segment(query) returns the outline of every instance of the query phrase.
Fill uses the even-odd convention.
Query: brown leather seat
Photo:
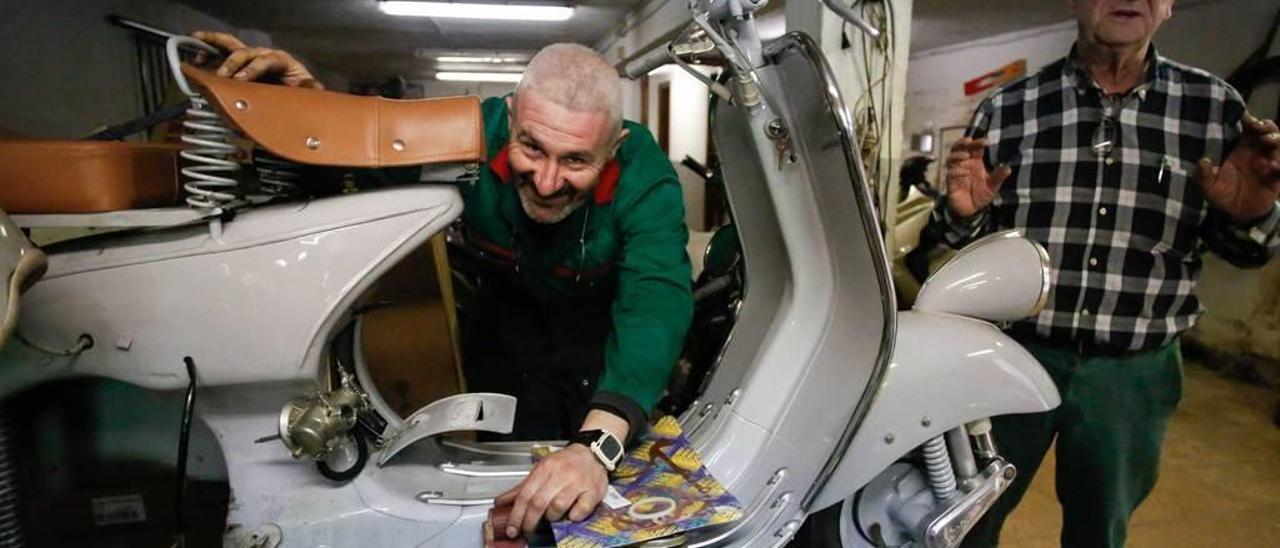
[[[253,141],[278,156],[303,164],[368,168],[482,161],[484,157],[483,129],[478,97],[456,97],[402,101],[239,81],[220,77],[185,64],[182,71],[221,114]],[[15,214],[91,213],[178,205],[183,197],[178,177],[178,145],[83,141],[38,141],[5,134],[0,137],[0,208]]]
[[[92,141],[57,141],[7,138],[0,140],[0,208],[12,214],[91,213],[176,205],[182,198],[178,177],[178,145]]]
[[[306,164],[352,167],[380,167],[462,162],[481,162],[484,158],[484,136],[479,98],[471,96],[408,100],[396,100],[250,82],[218,77],[210,72],[183,64],[182,72],[218,110],[249,138],[276,155],[292,161]]]

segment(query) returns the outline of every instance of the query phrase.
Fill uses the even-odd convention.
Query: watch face
[[[621,458],[623,450],[621,443],[612,435],[603,435],[599,442],[601,452],[615,462]]]

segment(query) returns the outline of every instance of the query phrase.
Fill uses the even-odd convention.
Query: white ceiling
[[[443,51],[533,51],[553,42],[569,41],[592,44],[618,25],[626,14],[645,0],[578,0],[573,2],[578,8],[570,20],[562,22],[541,22],[443,19],[389,16],[378,11],[374,0],[175,0],[242,28],[258,29],[270,33],[275,46],[294,52],[324,69],[345,74],[354,82],[376,82],[394,75],[401,75],[412,80],[420,79],[435,69],[432,63],[415,57],[414,52],[420,48]]]
[[[293,51],[324,69],[345,74],[354,82],[377,82],[395,74],[419,81],[435,69],[431,62],[415,57],[415,49],[478,51],[521,51],[530,53],[551,42],[568,41],[592,44],[619,25],[625,15],[647,1],[663,3],[673,0],[574,0],[578,9],[568,22],[489,21],[398,17],[381,14],[376,8],[376,0],[176,0],[240,27],[258,29],[271,34],[276,46]],[[913,0],[911,51],[916,52],[1055,23],[1071,19],[1065,0]],[[1178,0],[1177,8],[1214,0]],[[780,8],[786,0],[773,0],[771,8]]]

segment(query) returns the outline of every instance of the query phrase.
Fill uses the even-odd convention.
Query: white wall
[[[648,127],[659,140],[659,88],[665,84],[670,86],[670,99],[668,117],[668,156],[675,166],[683,187],[686,212],[686,225],[693,229],[704,228],[705,184],[703,179],[678,163],[688,155],[703,164],[707,163],[709,99],[709,90],[706,85],[676,65],[667,65],[650,73],[648,103],[645,107],[648,111]],[[705,67],[697,67],[705,74],[710,74],[711,70]]]
[[[625,19],[620,32],[609,32],[594,47],[612,62],[617,62],[631,55],[643,47],[672,29],[687,23],[689,19],[688,2],[681,0],[649,0],[635,10]],[[623,97],[623,109],[624,117],[634,120],[641,119],[641,96],[638,83],[624,82]]]
[[[668,156],[676,164],[687,155],[705,164],[708,138],[708,113],[709,103],[707,87],[675,65],[668,65],[651,72],[649,79],[649,100],[647,105],[641,103],[642,94],[639,82],[623,81],[623,113],[626,118],[637,121],[643,119],[646,109],[649,130],[658,138],[658,88],[665,83],[670,85]],[[626,19],[621,33],[610,33],[595,45],[611,62],[619,62],[672,29],[687,23],[689,18],[687,2],[676,0],[655,0],[642,5]],[[675,165],[684,192],[687,226],[697,230],[704,226],[705,188],[703,180],[682,166]]]
[[[88,2],[72,0],[0,0],[0,35],[5,38],[5,47],[0,52],[0,70],[5,84],[0,92],[0,127],[31,136],[73,138],[87,133],[100,125],[125,121],[141,115],[142,101],[138,83],[138,70],[133,34],[106,21],[107,14],[115,14],[140,21],[162,29],[184,34],[200,29],[235,31],[229,25],[195,10],[163,0],[97,0]],[[250,42],[269,46],[270,37],[260,32],[236,31]]]
[[[1074,21],[1060,24],[999,36],[984,40],[915,54],[910,57],[907,79],[907,109],[904,122],[904,144],[911,134],[967,123],[977,105],[987,94],[981,93],[966,97],[963,88],[964,82],[1020,59],[1026,59],[1029,74],[1065,55],[1074,41],[1076,33]]]
[[[882,125],[884,134],[879,137],[885,142],[878,155],[882,171],[878,180],[872,180],[881,204],[896,196],[898,171],[905,149],[899,145],[903,135],[904,113],[910,104],[907,98],[907,76],[913,0],[892,0],[894,36],[894,51],[887,89],[882,92],[879,86],[871,86],[876,105],[885,103],[885,93],[891,112],[878,114],[884,118]],[[847,26],[847,35],[851,43],[850,48],[843,48],[841,31],[846,28],[845,22],[815,0],[811,2],[791,1],[786,6],[787,30],[805,32],[816,38],[831,67],[843,97],[856,123],[862,116],[859,99],[868,93],[863,74],[865,66],[860,30]],[[873,75],[881,72],[884,55],[878,52],[871,52]],[[881,208],[885,224],[892,227],[896,216],[896,208]],[[886,248],[895,249],[893,230],[886,233]],[[868,172],[869,177],[877,177],[874,173]]]

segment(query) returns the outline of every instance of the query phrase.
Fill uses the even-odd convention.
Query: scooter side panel
[[[991,416],[1048,411],[1058,406],[1061,400],[1053,381],[1031,354],[994,326],[985,322],[957,316],[914,312],[899,313],[898,335],[901,341],[895,347],[892,362],[871,409],[835,474],[822,491],[812,508],[821,509],[850,496],[902,455],[928,440],[965,423]]]
[[[49,347],[69,346],[82,334],[90,334],[97,344],[58,370],[65,376],[82,375],[109,377],[152,389],[184,388],[187,381],[182,359],[188,355],[196,361],[201,384],[208,386],[315,378],[326,337],[359,295],[399,259],[443,227],[461,211],[460,199],[453,188],[424,186],[380,191],[245,211],[223,226],[222,235],[214,237],[206,225],[104,238],[50,254],[50,274],[33,288],[23,301],[21,331],[31,340]]]

